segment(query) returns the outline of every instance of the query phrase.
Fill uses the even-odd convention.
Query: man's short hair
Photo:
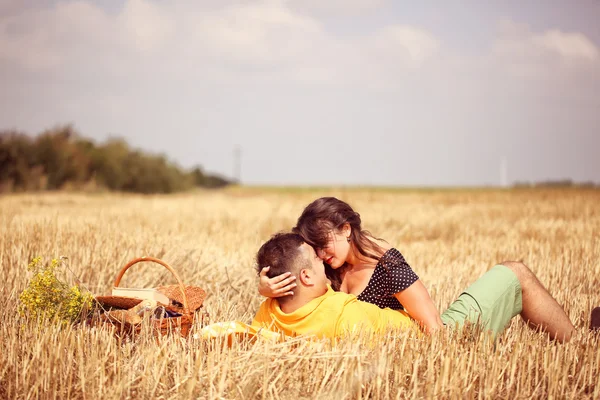
[[[277,233],[261,246],[256,256],[256,266],[258,274],[264,267],[270,267],[267,276],[271,278],[287,272],[294,274],[303,268],[311,268],[311,263],[303,254],[300,248],[305,242],[300,235],[293,233]]]

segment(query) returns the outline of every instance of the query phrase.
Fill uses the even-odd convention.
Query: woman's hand
[[[292,290],[297,286],[295,282],[296,278],[295,276],[291,276],[291,273],[289,272],[270,278],[266,275],[270,267],[264,267],[259,274],[260,279],[259,280],[258,290],[261,295],[267,297],[274,298],[286,296],[294,294]]]

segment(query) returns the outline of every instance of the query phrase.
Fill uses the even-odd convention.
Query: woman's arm
[[[258,291],[262,296],[274,298],[281,297],[294,294],[292,290],[296,287],[296,282],[295,284],[296,277],[291,275],[291,273],[289,272],[270,278],[266,275],[270,267],[264,267],[259,274],[259,278]]]
[[[429,334],[443,326],[439,313],[432,301],[430,295],[419,278],[407,288],[393,295],[404,307],[407,313],[420,325],[424,332]]]

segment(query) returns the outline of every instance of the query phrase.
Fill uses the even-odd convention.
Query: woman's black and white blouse
[[[374,272],[368,283],[367,287],[357,297],[358,300],[365,301],[376,305],[381,308],[403,309],[402,305],[394,296],[394,294],[402,291],[410,286],[419,279],[415,272],[410,267],[400,252],[396,248],[391,248],[383,254],[375,268]]]

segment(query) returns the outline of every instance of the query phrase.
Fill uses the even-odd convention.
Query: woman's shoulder
[[[400,292],[407,288],[420,278],[418,276],[406,261],[403,255],[396,248],[390,247],[380,259],[377,266],[378,272],[378,276],[385,280],[389,291],[392,294]]]
[[[404,257],[401,252],[397,249],[393,247],[389,246],[385,251],[379,260],[379,264],[385,266],[390,266],[401,265],[403,266],[408,265]]]

